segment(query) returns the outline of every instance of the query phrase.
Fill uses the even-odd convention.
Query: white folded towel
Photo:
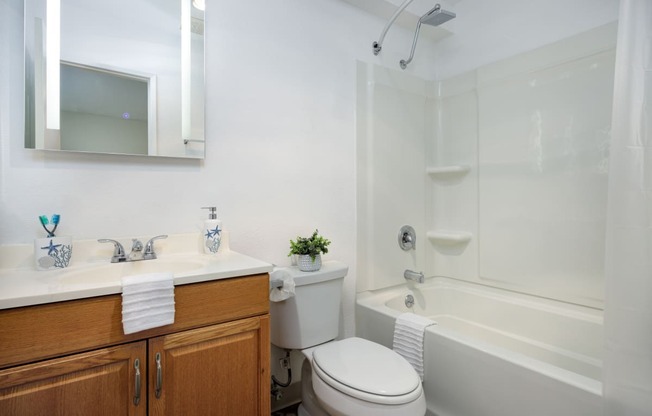
[[[121,279],[122,287],[122,320],[124,333],[129,334],[147,329],[174,323],[175,311],[173,273],[152,273],[139,275],[126,276]]]
[[[414,368],[422,380],[424,375],[424,361],[423,357],[424,347],[424,332],[427,327],[435,324],[435,322],[427,318],[409,312],[400,315],[396,320],[395,325],[393,341],[393,350],[405,358]]]
[[[291,297],[295,296],[295,282],[292,275],[287,268],[275,268],[270,274],[270,290],[269,297],[270,301],[275,302],[283,301]],[[281,282],[281,287],[272,287],[272,282],[276,283]]]

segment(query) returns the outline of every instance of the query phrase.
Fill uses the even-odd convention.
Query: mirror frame
[[[175,138],[167,136],[166,143],[174,149],[167,154],[159,154],[161,147],[159,142],[161,130],[160,124],[160,98],[157,93],[159,85],[156,74],[146,74],[142,71],[119,68],[115,68],[110,65],[61,60],[61,47],[58,43],[61,18],[59,6],[62,0],[24,0],[24,13],[25,29],[24,36],[25,58],[25,148],[62,152],[144,156],[153,157],[195,159],[205,159],[205,66],[204,11],[193,10],[192,0],[177,0],[182,21],[180,31],[181,48],[179,57],[181,74],[179,85],[181,93],[179,101],[167,100],[172,103],[181,103],[178,113],[180,118],[181,130],[178,135],[179,145],[174,143]],[[60,65],[68,65],[110,73],[115,73],[131,78],[148,78],[148,120],[156,120],[148,123],[148,145],[147,154],[82,150],[62,150],[60,144]],[[193,32],[202,37],[201,50],[201,80],[191,80],[191,53]],[[201,102],[199,125],[195,124],[195,131],[201,134],[193,137],[191,123],[192,114],[190,89],[201,92],[200,98],[194,100],[194,104]],[[196,31],[198,23],[201,27],[201,32]],[[194,17],[201,12],[202,18]]]

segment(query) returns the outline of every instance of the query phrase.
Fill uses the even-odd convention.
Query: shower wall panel
[[[436,114],[440,121],[431,155],[432,163],[438,165],[462,164],[471,167],[456,187],[446,187],[436,183],[431,187],[429,227],[435,229],[451,229],[468,232],[471,236],[469,243],[452,245],[432,239],[433,254],[430,258],[433,273],[594,307],[603,307],[603,257],[605,228],[608,157],[611,117],[616,24],[610,24],[557,43],[480,68],[470,73],[441,82]],[[452,252],[451,247],[458,247],[458,253]],[[461,150],[461,141],[468,151]],[[476,202],[471,196],[475,190]]]
[[[408,74],[374,65],[358,62],[357,140],[358,228],[358,291],[386,287],[402,283],[404,269],[422,270],[425,257],[425,147],[428,121],[426,115],[428,90],[426,81]],[[402,251],[398,244],[398,233],[402,225],[411,225],[417,232],[416,250]]]
[[[434,138],[427,146],[428,166],[431,171],[427,179],[427,219],[430,236],[452,236],[469,234],[469,241],[458,241],[454,238],[428,238],[427,275],[439,275],[477,281],[478,241],[475,234],[478,227],[478,172],[477,168],[478,140],[478,104],[475,78],[475,74],[471,73],[455,78],[453,82],[438,83],[437,92],[438,97],[434,102],[435,125]]]

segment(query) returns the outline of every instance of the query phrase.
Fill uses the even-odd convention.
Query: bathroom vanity
[[[268,264],[232,252],[213,262],[218,265],[202,274],[190,274],[175,280],[175,323],[124,336],[121,319],[121,296],[120,292],[82,298],[0,309],[0,415],[60,414],[65,415],[270,415],[269,374],[269,337]],[[57,276],[40,273],[36,278],[54,287]],[[5,289],[3,279],[0,275],[0,289]],[[229,261],[240,266],[229,268]],[[243,266],[250,259],[252,267]]]

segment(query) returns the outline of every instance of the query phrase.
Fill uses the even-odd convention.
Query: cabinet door
[[[149,341],[149,396],[150,416],[193,415],[204,416],[212,415],[239,416],[270,415],[269,370],[269,320],[267,315],[225,323],[155,338]]]
[[[142,341],[115,347],[98,350],[11,368],[0,371],[0,415],[35,416],[76,416],[99,415],[114,416],[118,415],[141,416],[146,415],[145,377],[146,342]],[[136,359],[142,379],[138,382],[137,377]],[[136,400],[138,386],[142,395],[140,401]]]

